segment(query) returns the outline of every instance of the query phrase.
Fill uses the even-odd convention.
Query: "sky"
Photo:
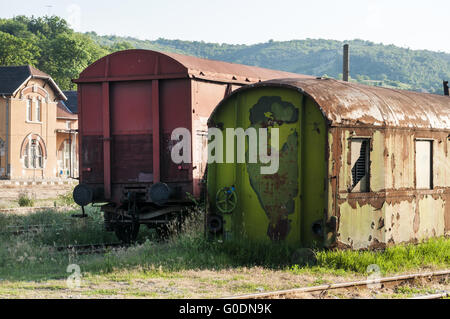
[[[320,0],[316,1],[290,0],[139,0],[58,0],[23,1],[0,0],[0,18],[10,18],[16,15],[39,16],[54,14],[66,18],[74,29],[81,32],[93,31],[101,35],[111,35],[130,36],[145,40],[155,40],[159,38],[203,41],[207,42],[237,44],[255,44],[270,40],[281,41],[315,38],[342,40],[360,39],[414,49],[425,49],[450,53],[450,0]]]

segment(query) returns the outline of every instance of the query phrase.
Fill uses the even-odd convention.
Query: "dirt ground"
[[[55,198],[72,190],[75,184],[68,184],[68,182],[56,182],[45,184],[27,185],[21,184],[17,185],[12,182],[12,184],[7,184],[6,185],[4,181],[0,181],[0,200],[7,201],[13,200],[17,200],[19,194],[24,193],[35,199],[44,199]]]
[[[174,272],[176,273],[147,274],[139,271],[131,272],[126,271],[105,275],[82,277],[79,288],[70,289],[66,280],[57,280],[41,282],[0,282],[0,298],[40,298],[63,299],[87,299],[96,298],[100,299],[131,298],[221,298],[250,293],[266,292],[276,290],[295,288],[366,279],[362,277],[352,276],[341,277],[332,275],[297,275],[283,271],[272,271],[261,268],[246,268],[242,269],[216,271],[210,270]],[[401,288],[362,289],[358,291],[330,291],[324,294],[312,293],[299,295],[289,298],[329,298],[333,299],[386,298],[405,298],[450,290],[450,283],[447,281],[439,283],[424,283],[406,284]]]

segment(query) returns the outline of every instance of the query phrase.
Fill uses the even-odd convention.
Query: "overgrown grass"
[[[101,212],[94,207],[87,208],[89,219],[76,219],[69,217],[73,212],[63,213],[52,211],[41,212],[25,216],[13,215],[0,215],[0,279],[15,280],[43,280],[67,278],[66,268],[70,264],[78,264],[85,275],[101,274],[113,280],[115,274],[122,274],[132,270],[144,277],[173,278],[177,271],[206,269],[213,270],[250,267],[256,266],[285,271],[295,274],[310,273],[322,274],[331,273],[340,275],[351,274],[368,275],[368,265],[377,264],[383,274],[426,268],[450,268],[450,239],[440,238],[427,241],[418,245],[404,245],[389,248],[382,252],[328,251],[316,251],[317,264],[307,266],[293,265],[292,258],[295,248],[280,244],[256,244],[249,242],[228,242],[208,241],[203,234],[203,215],[201,211],[192,214],[187,220],[180,231],[165,243],[157,242],[153,232],[142,226],[138,241],[142,243],[126,249],[113,250],[101,255],[80,255],[68,252],[55,252],[54,247],[62,245],[110,242],[118,241],[114,234],[104,231]],[[51,225],[37,232],[18,235],[14,235],[8,232],[8,226],[13,224],[25,226],[41,224]]]
[[[450,239],[442,238],[434,238],[417,245],[411,244],[392,246],[380,252],[368,251],[321,251],[317,252],[318,266],[330,269],[341,269],[358,273],[367,273],[369,265],[377,265],[383,274],[400,272],[412,269],[428,267],[432,268],[439,267],[450,267]]]

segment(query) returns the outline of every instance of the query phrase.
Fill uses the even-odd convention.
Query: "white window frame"
[[[416,138],[414,143],[415,157],[415,166],[414,170],[415,174],[415,188],[419,190],[430,190],[434,189],[434,165],[433,160],[434,144],[434,140],[430,138]],[[430,148],[429,149],[429,171],[428,173],[429,181],[426,181],[427,185],[425,187],[425,182],[419,181],[419,177],[418,170],[419,167],[423,168],[423,164],[418,162],[418,156],[423,155],[423,153],[417,150],[418,143],[425,143],[429,143]]]
[[[37,98],[35,102],[36,106],[36,120],[37,122],[41,122],[41,110],[42,102],[38,99]]]
[[[30,99],[26,99],[26,121],[27,121],[31,122],[32,120],[32,100]]]

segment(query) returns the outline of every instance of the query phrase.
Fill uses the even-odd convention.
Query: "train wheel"
[[[140,224],[138,223],[117,223],[115,226],[115,233],[119,240],[123,242],[128,244],[136,241],[139,232]]]

